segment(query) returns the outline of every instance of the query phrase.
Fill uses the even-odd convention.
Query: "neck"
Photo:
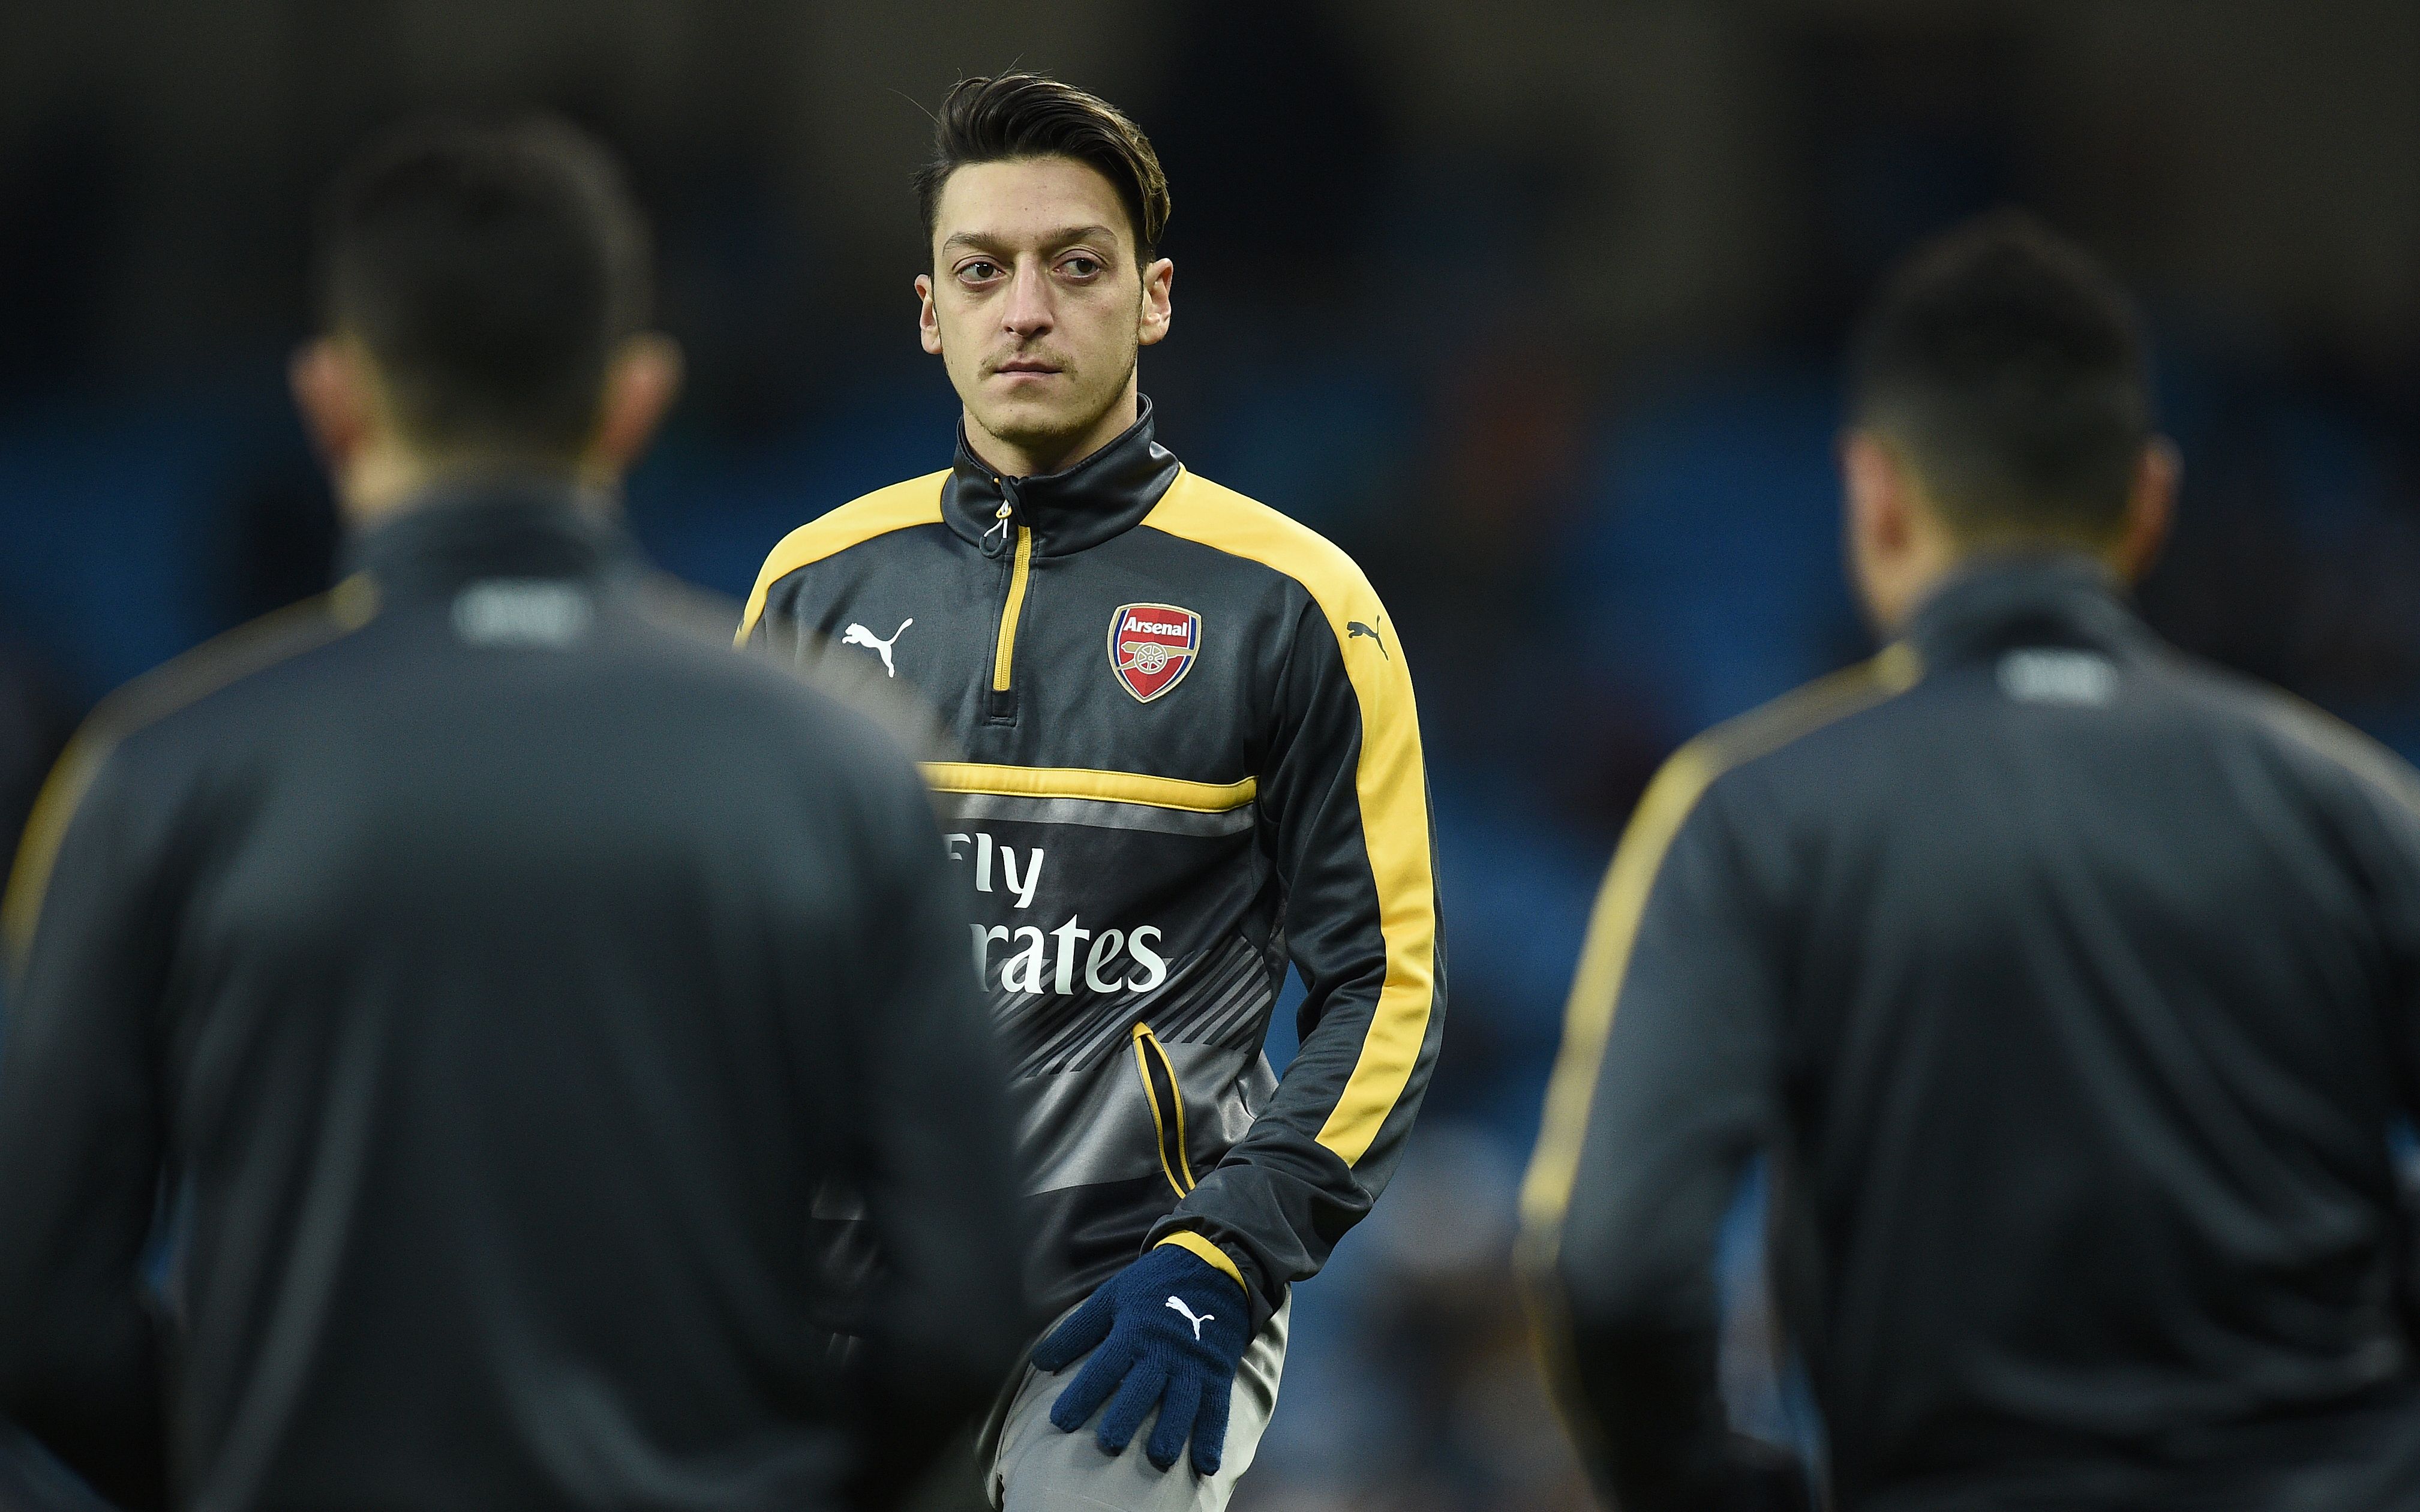
[[[1923,603],[1962,569],[1966,559],[1951,550],[1942,549],[1916,553],[1883,569],[1870,571],[1864,584],[1869,619],[1885,640],[1898,636]]]
[[[1889,635],[1902,634],[1930,603],[1954,583],[1998,566],[2027,562],[2049,563],[2055,562],[2087,563],[2097,565],[2113,584],[2128,580],[2106,548],[2092,543],[2052,536],[2022,536],[1968,546],[1909,586],[1897,617],[1888,626]]]
[[[1139,417],[1139,387],[1131,376],[1118,400],[1082,430],[1063,436],[1009,439],[985,428],[970,409],[963,413],[969,445],[986,465],[1006,476],[1019,478],[1057,473],[1077,466],[1133,426]]]
[[[347,523],[355,530],[365,530],[423,506],[435,498],[499,479],[541,480],[611,498],[619,477],[582,459],[504,452],[425,453],[397,446],[368,448],[340,468],[334,485],[340,510]]]

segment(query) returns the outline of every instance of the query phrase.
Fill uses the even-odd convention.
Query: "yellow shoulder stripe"
[[[1359,705],[1361,740],[1356,787],[1387,957],[1385,980],[1357,1064],[1317,1138],[1350,1166],[1373,1145],[1416,1069],[1434,1007],[1436,922],[1425,778],[1414,693],[1403,648],[1364,575],[1346,554],[1316,532],[1266,506],[1185,471],[1142,523],[1152,528],[1264,564],[1302,584],[1326,617]],[[1357,621],[1371,635],[1350,631]]]
[[[941,522],[941,494],[949,469],[879,489],[840,506],[789,532],[768,554],[748,600],[735,641],[744,644],[762,614],[771,586],[789,573],[882,534],[916,526]]]
[[[1252,777],[1222,785],[1125,772],[1077,768],[1048,768],[955,763],[927,763],[922,767],[927,784],[938,792],[1031,797],[1078,797],[1199,812],[1226,812],[1254,802],[1258,784]]]
[[[357,574],[329,592],[288,607],[221,635],[131,683],[103,701],[77,732],[40,790],[10,869],[5,898],[0,898],[0,937],[14,974],[26,961],[52,872],[72,819],[110,751],[128,735],[239,680],[360,628],[377,613],[378,596],[374,582]]]
[[[1568,1004],[1563,1043],[1550,1081],[1541,1138],[1523,1185],[1521,1205],[1535,1264],[1550,1263],[1559,1224],[1570,1200],[1603,1057],[1633,946],[1653,886],[1670,844],[1708,788],[1725,772],[1904,691],[1917,681],[1921,667],[1913,650],[1896,643],[1880,656],[1795,691],[1686,744],[1657,773],[1630,819],[1596,901]]]

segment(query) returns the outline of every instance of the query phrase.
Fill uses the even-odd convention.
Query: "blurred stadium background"
[[[383,122],[431,107],[547,104],[582,120],[625,152],[659,232],[664,324],[689,347],[694,386],[628,504],[661,564],[734,595],[783,531],[868,487],[940,465],[955,404],[913,339],[908,280],[923,264],[906,177],[925,143],[927,104],[960,72],[1053,69],[1125,105],[1151,132],[1172,177],[1179,320],[1143,369],[1168,440],[1187,462],[1327,532],[1358,556],[1388,600],[1420,682],[1443,857],[1453,988],[1449,1050],[1406,1166],[1385,1203],[1301,1298],[1280,1412],[1239,1509],[1504,1512],[1586,1504],[1531,1376],[1506,1267],[1512,1205],[1590,893],[1628,807],[1661,756],[1692,733],[1862,654],[1866,643],[1838,579],[1830,446],[1838,334],[1878,271],[1917,235],[1995,203],[2027,203],[2105,255],[2144,296],[2161,341],[2165,415],[2188,459],[2181,532],[2145,594],[2155,622],[2186,645],[2284,683],[2420,758],[2420,10],[2406,0],[1807,0],[1714,4],[1442,0],[810,6],[791,0],[214,0],[206,7],[93,0],[0,12],[0,828],[13,829],[51,753],[95,698],[210,634],[325,584],[337,543],[331,507],[283,394],[284,358],[306,327],[302,257],[312,197],[336,162]],[[1742,1287],[1732,1381],[1745,1420],[1781,1438],[1807,1428],[1766,1361],[1752,1288]],[[1728,1264],[1752,1269],[1750,1204]]]

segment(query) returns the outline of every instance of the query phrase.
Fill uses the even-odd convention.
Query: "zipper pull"
[[[1013,515],[1012,505],[1004,499],[996,512],[996,523],[985,534],[986,542],[991,534],[997,532],[1001,534],[1004,543],[1006,539],[1005,532]]]

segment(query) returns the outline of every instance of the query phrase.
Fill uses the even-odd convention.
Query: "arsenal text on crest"
[[[1112,671],[1120,683],[1137,701],[1147,703],[1159,698],[1181,681],[1199,655],[1202,619],[1193,610],[1156,602],[1121,605],[1112,615],[1107,649]]]

